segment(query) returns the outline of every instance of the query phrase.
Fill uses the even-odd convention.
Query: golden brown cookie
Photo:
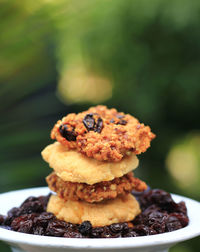
[[[66,181],[82,183],[93,184],[103,181],[107,181],[112,180],[117,177],[120,177],[134,169],[138,166],[138,160],[135,154],[131,154],[130,156],[127,156],[118,162],[105,162],[99,161],[95,159],[89,158],[76,151],[72,150],[67,150],[67,148],[58,142],[56,142],[48,146],[42,151],[42,155],[45,161],[49,163],[49,166],[53,168],[58,176],[63,180]]]
[[[104,226],[109,225],[113,223],[123,222],[127,222],[132,220],[141,212],[139,204],[135,198],[130,194],[125,195],[112,200],[109,200],[98,203],[93,203],[93,204],[81,201],[65,201],[57,196],[53,194],[50,199],[47,207],[47,211],[53,213],[58,219],[77,224],[81,224],[84,221],[90,221],[94,227],[99,226]]]
[[[130,115],[119,112],[115,109],[109,109],[105,106],[98,105],[100,106],[93,107],[79,114],[69,114],[57,122],[51,132],[51,138],[58,141],[69,149],[75,149],[89,157],[91,157],[101,161],[105,160],[112,161],[120,161],[125,156],[130,153],[139,154],[146,151],[147,148],[150,147],[150,142],[155,136],[151,131],[150,127],[140,123],[136,118]]]
[[[132,172],[129,173],[119,178],[115,178],[114,180],[109,181],[105,181],[91,185],[83,183],[78,183],[66,182],[59,178],[53,171],[46,179],[48,185],[51,190],[57,193],[58,196],[66,201],[69,200],[77,201],[78,200],[82,200],[90,203],[97,202],[108,199],[113,199],[120,195],[127,194],[133,190],[138,191],[143,191],[147,189],[146,183],[137,178],[134,177]]]

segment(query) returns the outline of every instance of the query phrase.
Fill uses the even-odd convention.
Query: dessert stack
[[[80,224],[85,221],[90,221],[93,227],[98,227],[110,225],[114,223],[128,222],[133,220],[140,212],[139,204],[135,198],[131,193],[133,190],[138,191],[144,191],[147,187],[145,183],[139,179],[134,177],[133,170],[137,167],[139,162],[136,155],[146,151],[149,146],[151,141],[155,136],[149,127],[142,124],[133,116],[119,112],[115,109],[108,109],[107,107],[99,105],[81,113],[75,114],[69,114],[57,122],[53,128],[51,134],[51,138],[57,141],[48,146],[42,151],[42,155],[53,171],[46,179],[49,188],[56,193],[51,196],[46,210],[53,213],[58,219],[75,224]]]

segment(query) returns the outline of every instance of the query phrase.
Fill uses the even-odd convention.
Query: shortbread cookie
[[[87,203],[83,201],[65,201],[57,196],[53,194],[50,199],[47,207],[47,211],[53,213],[58,219],[77,224],[81,224],[84,221],[90,221],[94,227],[99,226],[104,226],[120,222],[127,222],[132,220],[141,212],[139,204],[135,198],[130,194],[125,195],[112,200],[108,200],[104,202],[96,203],[90,204],[92,203]]]
[[[77,114],[72,113],[63,118],[56,123],[51,133],[51,138],[58,141],[69,149],[75,149],[87,156],[102,161],[108,160],[109,161],[120,161],[125,156],[130,153],[139,154],[146,151],[147,148],[150,147],[150,142],[155,136],[151,131],[150,127],[140,123],[136,118],[130,115],[119,112],[115,109],[109,109],[105,106],[99,106],[93,107],[81,113]]]
[[[51,190],[57,193],[58,196],[66,201],[69,200],[77,201],[78,200],[82,200],[91,203],[95,202],[99,202],[108,199],[113,199],[120,195],[127,194],[133,190],[138,191],[143,191],[147,189],[146,183],[137,178],[134,177],[132,172],[128,173],[121,177],[110,181],[104,181],[91,185],[83,183],[78,183],[66,182],[57,176],[55,172],[52,172],[46,179],[48,185]]]
[[[93,184],[103,181],[108,181],[112,180],[117,177],[120,177],[134,169],[138,166],[138,160],[135,154],[132,154],[129,156],[124,157],[121,161],[117,162],[113,162],[99,161],[95,159],[86,157],[86,156],[74,150],[67,150],[67,148],[58,142],[56,142],[46,147],[42,152],[42,155],[45,161],[48,162],[50,167],[54,169],[56,173],[62,180],[66,181],[82,183]]]

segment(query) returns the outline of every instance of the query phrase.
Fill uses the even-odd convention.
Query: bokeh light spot
[[[61,99],[66,103],[79,103],[83,102],[100,103],[105,101],[109,99],[112,95],[112,86],[111,82],[108,78],[100,76],[94,73],[87,71],[85,68],[76,66],[69,68],[62,76],[58,84],[58,94]]]
[[[199,146],[200,142],[200,135],[189,134],[182,140],[178,143],[173,146],[168,155],[166,160],[166,164],[169,172],[171,175],[176,181],[178,186],[182,189],[190,191],[194,193],[198,191],[198,182],[200,175],[199,167],[200,154],[200,150]]]

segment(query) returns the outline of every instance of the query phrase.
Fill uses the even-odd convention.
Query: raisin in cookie
[[[123,112],[118,112],[115,108],[109,109],[105,106],[100,105],[98,106],[89,108],[88,110],[77,114],[72,113],[67,115],[57,122],[51,132],[51,138],[58,141],[69,149],[74,149],[91,158],[94,158],[101,161],[120,161],[125,156],[130,153],[139,154],[146,151],[147,148],[150,147],[150,142],[155,136],[151,131],[150,127],[141,123],[134,117],[128,114],[124,114]]]

